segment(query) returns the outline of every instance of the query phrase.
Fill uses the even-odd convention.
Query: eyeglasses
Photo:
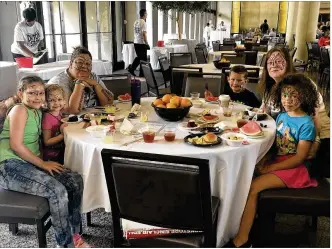
[[[88,68],[91,68],[92,67],[92,63],[90,62],[78,61],[74,61],[74,62],[77,66],[78,68],[82,68],[84,66]]]
[[[32,92],[26,92],[27,95],[37,97],[41,97],[45,96],[45,92],[44,91],[42,92],[34,91]]]

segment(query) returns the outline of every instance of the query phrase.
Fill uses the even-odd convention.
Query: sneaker
[[[73,240],[75,248],[91,248],[91,246],[86,242],[84,240],[81,236],[82,235],[76,234],[74,235],[73,236]]]

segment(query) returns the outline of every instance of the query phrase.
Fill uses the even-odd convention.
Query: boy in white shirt
[[[15,26],[14,33],[14,41],[11,47],[11,51],[13,55],[13,59],[21,57],[38,57],[38,48],[44,46],[43,38],[44,38],[42,26],[37,22],[35,21],[36,17],[36,11],[32,8],[28,8],[23,11],[24,20],[20,22]]]
[[[141,9],[139,13],[140,13],[140,19],[136,20],[134,24],[134,45],[137,56],[134,60],[132,64],[133,65],[129,65],[128,70],[132,75],[136,76],[134,72],[139,64],[140,64],[140,60],[147,61],[147,50],[150,48],[148,44],[147,37],[147,27],[146,23],[147,13],[146,9]],[[142,77],[143,76],[143,72],[141,68],[140,69],[140,75],[138,76]]]

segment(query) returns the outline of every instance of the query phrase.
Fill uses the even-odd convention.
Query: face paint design
[[[283,88],[281,94],[281,101],[283,106],[287,112],[297,111],[300,108],[301,104],[301,98],[299,93],[295,88],[291,86],[286,86],[288,87]]]
[[[29,84],[26,89],[22,92],[20,92],[22,103],[31,108],[36,109],[40,109],[40,108],[45,101],[45,89],[43,84],[39,82],[36,82]]]
[[[228,81],[233,92],[238,93],[240,93],[243,89],[246,82],[246,80],[243,74],[239,74],[237,73],[231,72],[229,77],[228,80]]]
[[[286,71],[287,64],[285,59],[281,53],[279,52],[273,52],[269,59],[267,61],[267,69],[270,76],[271,77],[274,79],[278,78],[282,78],[285,75]]]
[[[71,72],[75,78],[84,78],[89,77],[90,74],[92,69],[92,61],[89,56],[88,54],[81,54],[75,58],[71,64],[70,68],[72,69]]]
[[[63,95],[61,91],[57,90],[53,90],[55,91],[50,92],[48,97],[47,104],[50,112],[54,112],[56,113],[60,112],[60,110],[64,108],[65,104],[65,100]]]

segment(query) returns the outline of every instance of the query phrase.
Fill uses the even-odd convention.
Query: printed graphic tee
[[[146,23],[143,19],[139,19],[135,21],[134,26],[134,43],[145,44],[143,36],[143,32],[145,31],[145,32],[147,31],[147,27]]]
[[[31,26],[26,25],[25,21],[22,21],[16,24],[14,31],[14,41],[12,45],[11,46],[11,52],[13,53],[20,54],[26,56],[28,56],[17,44],[18,41],[24,41],[24,45],[33,53],[37,53],[38,51],[38,46],[40,41],[44,39],[42,26],[37,22],[35,22],[33,26],[29,27]]]

